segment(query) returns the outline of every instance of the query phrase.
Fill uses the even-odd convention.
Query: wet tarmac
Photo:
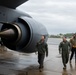
[[[44,66],[44,68],[42,72],[39,72],[38,66],[39,66],[38,62],[37,61],[37,54],[33,53],[31,54],[21,53],[13,51],[7,49],[7,52],[6,50],[2,51],[4,50],[1,51],[0,49],[0,75],[76,75],[76,70],[75,61],[73,57],[72,63],[71,65],[68,61],[67,68],[66,70],[63,70],[63,66],[61,56],[60,54],[59,56],[58,47],[57,45],[50,45],[48,46],[49,50],[49,55],[46,59],[45,57]]]

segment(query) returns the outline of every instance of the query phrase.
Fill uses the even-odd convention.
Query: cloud
[[[41,1],[37,0],[29,0],[29,1],[23,4],[17,8],[17,9],[27,13],[29,14],[36,20],[44,25],[45,25],[46,29],[47,27],[48,32],[52,34],[53,32],[53,34],[62,33],[75,32],[76,31],[75,27],[76,29],[76,9],[75,11],[76,7],[76,0],[39,0]]]

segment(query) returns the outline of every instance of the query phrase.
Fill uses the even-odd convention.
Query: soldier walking
[[[76,33],[72,36],[74,37],[70,39],[71,47],[72,45],[71,51],[70,62],[71,64],[71,61],[75,53],[75,65],[76,63]]]
[[[59,53],[62,52],[61,54],[62,56],[62,61],[64,66],[63,69],[66,69],[66,64],[68,63],[69,57],[69,53],[70,47],[71,47],[69,42],[67,41],[65,37],[63,37],[63,41],[61,43],[60,41],[59,48]]]
[[[42,35],[41,40],[37,43],[36,47],[38,52],[38,58],[39,68],[40,72],[43,68],[45,66],[43,64],[45,56],[45,53],[47,58],[48,54],[48,46],[46,42],[45,41],[45,37],[46,36]]]

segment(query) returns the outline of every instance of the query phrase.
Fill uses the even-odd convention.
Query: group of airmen
[[[75,33],[72,38],[68,41],[67,41],[66,37],[63,37],[63,40],[60,42],[59,47],[59,54],[61,54],[63,66],[63,69],[66,69],[67,66],[65,65],[69,62],[68,61],[71,63],[74,53],[75,53],[75,65],[76,63],[76,33]],[[36,49],[38,52],[38,61],[39,65],[39,69],[41,72],[44,67],[43,62],[44,62],[45,54],[47,58],[48,54],[48,45],[45,41],[45,37],[46,36],[42,35],[41,40],[37,43],[36,48]],[[69,57],[69,53],[71,53],[71,54]],[[70,57],[70,59],[68,58]]]
[[[74,54],[75,54],[75,65],[76,63],[76,33],[75,33],[72,38],[68,41],[67,42],[66,37],[63,37],[63,41],[61,43],[60,41],[59,48],[59,53],[60,53],[62,57],[62,61],[64,66],[63,69],[66,69],[66,65],[68,62],[69,61],[71,65],[71,63],[72,59]],[[71,53],[70,58],[69,60],[69,53]]]
[[[71,39],[69,40],[71,41],[67,41],[66,37],[63,37],[63,40],[60,42],[59,47],[59,54],[61,54],[63,66],[64,66],[63,69],[66,69],[67,66],[66,65],[68,62],[69,60],[71,64],[71,61],[73,57],[73,56],[75,52],[75,65],[76,63],[76,32]],[[40,73],[44,67],[43,63],[44,65],[44,62],[45,54],[47,58],[48,56],[48,45],[45,41],[45,36],[43,35],[42,34],[41,39],[37,44],[36,46],[36,50],[38,53],[38,60]],[[69,59],[69,53],[71,53],[70,60]]]

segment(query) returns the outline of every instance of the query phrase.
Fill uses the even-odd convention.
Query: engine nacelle
[[[10,49],[17,51],[29,53],[35,52],[35,48],[37,43],[41,38],[42,35],[45,35],[45,41],[47,41],[48,35],[46,28],[41,24],[37,22],[33,19],[29,17],[27,17],[21,16],[23,17],[19,17],[15,22],[11,23],[3,23],[0,34],[1,40],[2,40],[4,45]]]

